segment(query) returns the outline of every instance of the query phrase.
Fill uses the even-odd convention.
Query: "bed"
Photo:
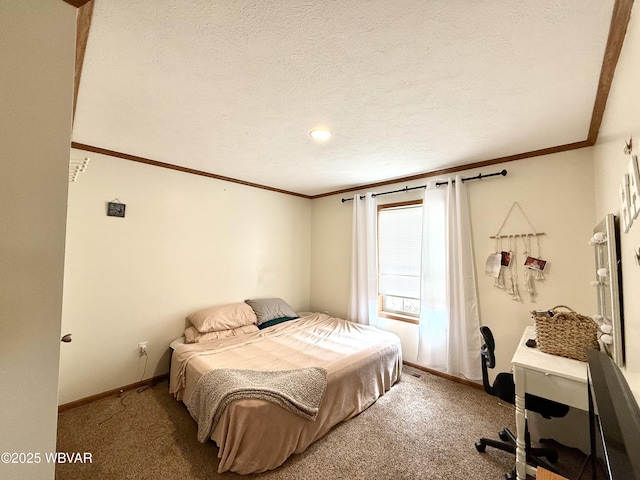
[[[391,333],[319,313],[314,313],[295,319],[290,319],[259,330],[191,344],[173,344],[169,391],[187,406],[198,425],[199,441],[213,440],[218,447],[219,473],[231,471],[241,474],[257,473],[277,468],[292,454],[303,452],[309,445],[329,432],[333,426],[364,411],[401,378],[402,354],[399,338]],[[235,397],[217,416],[213,424],[202,420],[202,412],[195,406],[205,404],[215,393],[203,393],[202,385],[210,375],[237,372],[255,375],[302,375],[306,380],[292,382],[296,388],[325,374],[325,384],[321,388],[319,403],[305,415],[261,397]]]

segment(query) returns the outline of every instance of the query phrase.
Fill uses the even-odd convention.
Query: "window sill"
[[[378,316],[384,318],[400,321],[417,325],[419,324],[419,320],[417,318],[395,313],[382,312],[378,312]]]

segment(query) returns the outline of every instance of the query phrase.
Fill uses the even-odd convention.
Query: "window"
[[[422,220],[422,201],[378,206],[378,290],[379,312],[380,316],[417,323],[420,310],[420,280],[421,258]]]

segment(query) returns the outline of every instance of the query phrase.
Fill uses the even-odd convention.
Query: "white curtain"
[[[423,232],[421,276],[421,306],[419,332],[418,363],[451,375],[462,375],[471,380],[481,379],[479,319],[468,205],[465,185],[458,175],[454,181],[450,178],[447,184],[439,187],[430,184],[425,190],[423,205]]]
[[[354,322],[369,325],[376,325],[378,309],[377,290],[377,200],[369,192],[362,201],[359,195],[355,195],[353,201],[352,242],[351,277],[348,313],[348,319]]]

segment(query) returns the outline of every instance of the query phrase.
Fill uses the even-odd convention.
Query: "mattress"
[[[242,474],[255,473],[277,468],[292,454],[302,452],[312,443],[326,434],[333,426],[364,411],[401,378],[402,354],[399,338],[395,334],[322,314],[315,313],[299,319],[276,325],[254,333],[197,344],[175,344],[171,365],[170,391],[177,399],[187,403],[203,375],[213,369],[242,369],[272,371],[291,370],[310,367],[321,367],[327,370],[327,386],[316,419],[309,420],[266,400],[244,399],[233,402],[224,411],[210,437],[218,446],[219,472],[232,471]]]

